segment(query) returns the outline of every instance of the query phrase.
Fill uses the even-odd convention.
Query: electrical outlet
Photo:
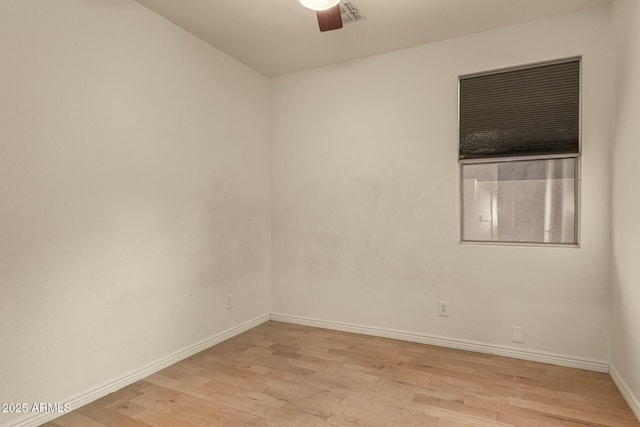
[[[444,317],[448,317],[449,315],[448,301],[439,301],[438,304],[438,315]]]
[[[232,294],[227,294],[226,297],[226,308],[227,310],[232,308],[233,306]]]
[[[524,327],[514,326],[512,328],[512,341],[518,343],[524,343]]]

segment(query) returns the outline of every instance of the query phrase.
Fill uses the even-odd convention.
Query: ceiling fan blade
[[[323,11],[317,11],[316,13],[319,26],[321,32],[339,29],[343,27],[341,15],[340,4]]]

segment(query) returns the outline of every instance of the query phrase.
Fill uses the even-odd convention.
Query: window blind
[[[459,120],[459,159],[477,159],[515,156],[579,154],[580,59],[564,62],[460,79]]]

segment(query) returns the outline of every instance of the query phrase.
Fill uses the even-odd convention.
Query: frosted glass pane
[[[575,223],[576,210],[575,205],[575,158],[562,159],[515,161],[462,165],[462,241],[526,242],[531,243],[576,244]]]

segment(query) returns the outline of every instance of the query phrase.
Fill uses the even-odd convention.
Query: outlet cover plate
[[[444,317],[448,317],[449,315],[448,301],[444,301],[440,300],[442,301],[438,301],[438,315]]]
[[[512,329],[512,341],[518,343],[524,343],[524,327],[517,326],[513,326]]]

